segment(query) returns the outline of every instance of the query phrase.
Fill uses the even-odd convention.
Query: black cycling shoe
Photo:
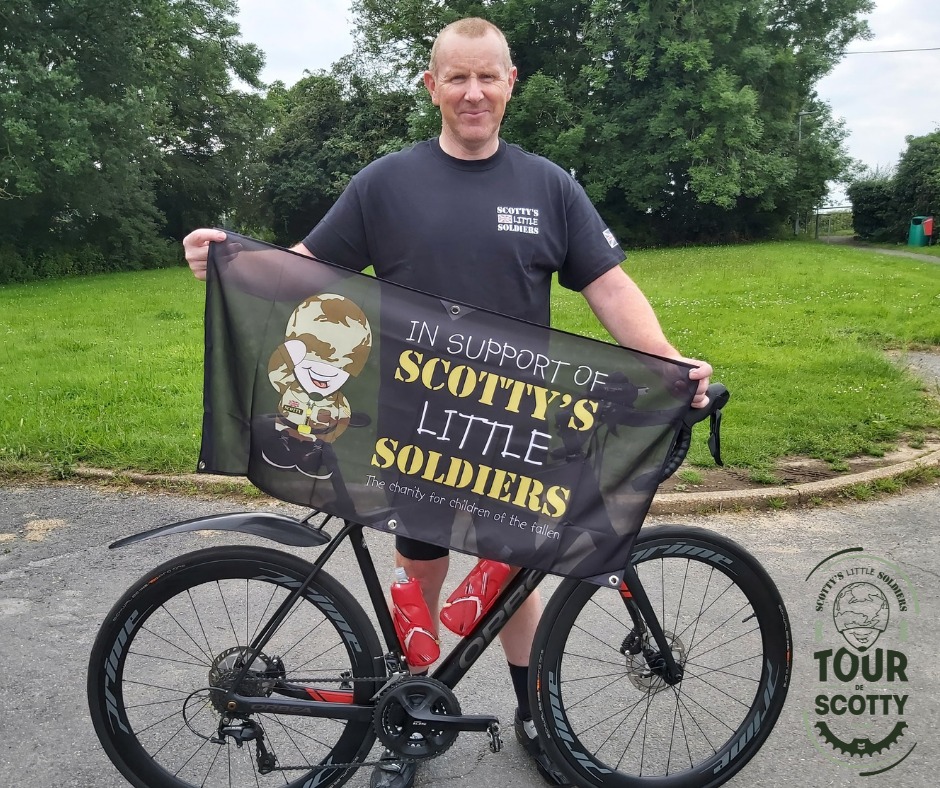
[[[373,771],[370,780],[370,788],[411,788],[414,783],[417,767],[417,763],[413,761],[403,761],[398,759],[386,749],[380,757],[380,761]]]
[[[517,709],[515,716],[514,723],[515,736],[534,762],[539,773],[548,784],[554,786],[571,786],[570,782],[561,772],[541,746],[537,731],[532,720],[522,720]]]

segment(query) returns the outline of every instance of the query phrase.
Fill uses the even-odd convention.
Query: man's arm
[[[227,237],[224,231],[207,228],[200,228],[189,233],[183,240],[184,255],[195,278],[205,282],[207,273],[206,271],[209,246],[212,241],[222,243]],[[312,253],[300,242],[290,250],[308,257],[313,257]]]
[[[620,267],[616,266],[598,277],[581,291],[592,310],[611,335],[619,344],[660,356],[682,360],[694,364],[696,368],[690,371],[690,379],[698,381],[698,388],[692,402],[692,407],[705,407],[708,403],[706,392],[712,367],[706,362],[684,357],[669,343],[649,302],[640,289]]]
[[[308,257],[315,258],[315,256],[303,243],[299,243],[289,249],[296,253],[301,254]]]

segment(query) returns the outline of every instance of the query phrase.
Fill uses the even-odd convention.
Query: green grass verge
[[[929,263],[804,242],[648,251],[632,253],[626,268],[650,297],[671,339],[685,354],[710,360],[733,394],[722,430],[725,462],[765,472],[776,458],[795,453],[837,462],[852,455],[883,453],[906,434],[917,440],[940,426],[940,409],[919,383],[884,357],[883,349],[940,346],[940,268]],[[64,474],[74,464],[158,472],[193,471],[201,427],[203,289],[184,268],[94,276],[0,288],[0,467],[15,473],[41,465]],[[608,338],[580,296],[557,287],[552,293],[556,326],[597,338]],[[695,441],[691,461],[708,464],[703,428]]]
[[[902,473],[897,476],[881,479],[866,483],[851,485],[840,491],[839,496],[845,499],[864,501],[876,499],[884,495],[892,495],[912,487],[930,484],[940,478],[940,468],[933,466],[929,467],[921,466]]]
[[[108,468],[134,468],[151,471],[193,471],[201,427],[202,323],[204,304],[203,286],[196,284],[187,269],[174,269],[82,277],[0,288],[0,331],[6,338],[0,350],[0,387],[3,405],[0,417],[0,460],[8,462],[43,459],[62,470],[77,462]]]
[[[709,360],[733,394],[723,427],[723,452],[728,463],[762,469],[784,455],[803,455],[834,461],[862,454],[882,454],[907,433],[916,437],[938,426],[938,405],[924,395],[922,384],[890,362],[883,350],[940,346],[940,269],[931,263],[806,242],[646,251],[629,256],[627,270],[650,297],[668,336],[684,354]],[[570,319],[569,329],[602,339],[603,331],[577,295],[558,290],[555,294],[555,312]],[[691,456],[693,462],[707,463],[707,449],[696,439]]]

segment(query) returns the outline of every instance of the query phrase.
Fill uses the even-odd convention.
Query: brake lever
[[[707,445],[712,456],[718,466],[722,466],[720,447],[720,428],[723,408],[730,399],[730,393],[724,385],[719,383],[712,383],[707,390],[709,402],[705,408],[697,409],[690,409],[684,418],[684,422],[690,429],[696,423],[708,417],[710,421],[710,432]]]
[[[722,410],[719,409],[711,413],[710,420],[710,431],[707,443],[710,452],[717,466],[724,466],[721,457],[720,428],[722,417]]]

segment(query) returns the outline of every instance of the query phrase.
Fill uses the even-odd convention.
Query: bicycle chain
[[[273,767],[270,771],[299,771],[303,770],[322,771],[329,769],[337,769],[344,770],[378,766],[382,763],[396,762],[394,763],[415,762],[423,759],[403,757],[398,757],[389,759],[370,761],[363,761],[320,765],[282,766]],[[391,676],[384,676],[335,678],[313,677],[314,678],[296,677],[289,678],[292,683],[324,683],[379,682],[394,683],[395,675]],[[402,674],[399,678],[405,678],[410,674]]]
[[[397,757],[388,759],[371,761],[366,761],[320,765],[289,766],[283,767],[273,767],[270,771],[300,771],[304,770],[315,771],[323,771],[329,769],[337,769],[341,770],[356,769],[367,767],[374,767],[380,764],[411,762],[419,760],[417,759],[402,757]]]
[[[337,763],[318,765],[288,766],[280,766],[274,767],[269,771],[300,771],[304,770],[317,771],[323,771],[329,769],[338,769],[342,770],[355,769],[366,767],[374,767],[384,763],[404,763],[417,762],[429,759],[425,757],[409,757],[400,755],[396,757],[372,761],[362,761],[346,763]],[[331,679],[319,677],[313,678],[298,677],[291,678],[291,682],[304,683],[308,682],[331,683],[349,683],[355,681],[386,682],[385,691],[396,683],[395,679],[402,679],[407,678],[409,674],[403,674],[399,676],[352,677]],[[497,723],[495,737],[499,739],[499,727]]]
[[[331,678],[315,677],[289,677],[288,683],[334,683],[371,682],[387,682],[392,679],[396,678],[396,676],[387,676],[361,677]],[[407,677],[408,674],[402,674],[402,677]]]

